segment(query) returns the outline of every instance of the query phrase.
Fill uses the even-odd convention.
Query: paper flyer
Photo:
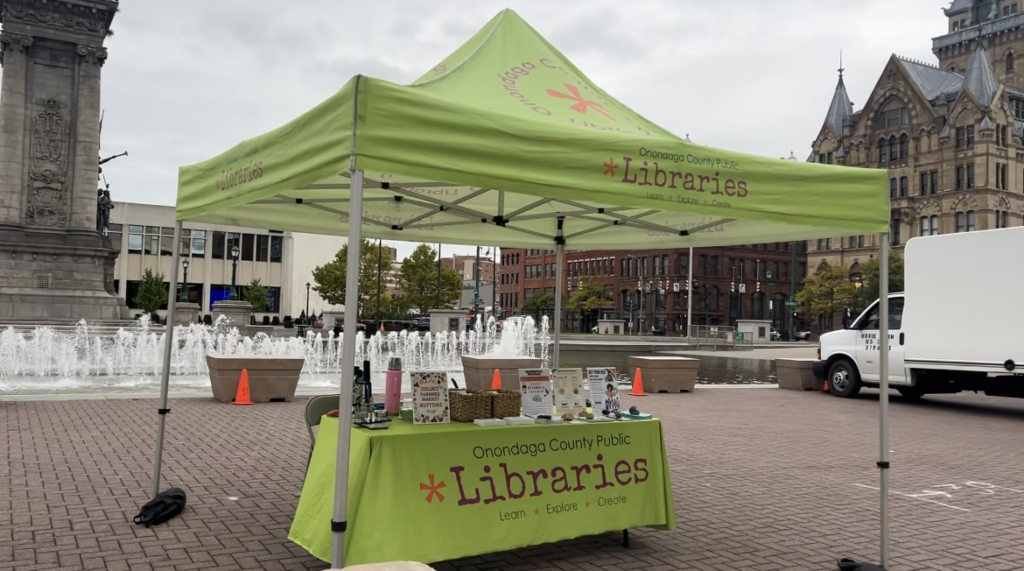
[[[551,376],[556,412],[559,416],[568,413],[578,416],[586,411],[585,386],[582,368],[563,368],[552,371]]]
[[[551,377],[550,370],[546,369],[519,369],[519,376],[520,386],[522,395],[521,400],[524,415],[535,417],[541,415],[553,415],[554,406],[553,401]]]
[[[615,368],[587,368],[587,375],[591,402],[594,414],[599,414],[604,410],[615,412],[621,409],[618,394],[618,385]]]
[[[413,395],[413,424],[434,424],[450,422],[450,412],[446,372],[421,372],[414,371],[409,373]]]

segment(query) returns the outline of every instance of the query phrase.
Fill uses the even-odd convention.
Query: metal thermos
[[[390,357],[386,374],[385,401],[385,410],[388,415],[398,415],[400,411],[402,370],[401,359],[397,357]]]

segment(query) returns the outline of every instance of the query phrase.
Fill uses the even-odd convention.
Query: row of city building
[[[603,291],[604,306],[589,315],[572,316],[566,319],[566,329],[586,332],[600,320],[621,320],[626,331],[649,332],[653,329],[668,334],[683,334],[686,330],[689,308],[692,325],[735,325],[739,319],[769,319],[780,332],[794,326],[786,302],[793,299],[807,273],[806,246],[804,242],[743,245],[739,247],[693,249],[693,260],[688,249],[657,249],[633,251],[566,251],[563,260],[564,300],[591,278]],[[529,299],[556,293],[557,266],[555,250],[502,248],[501,253],[497,304],[505,315],[530,313]],[[687,278],[692,275],[693,301],[688,300]],[[799,318],[794,325],[801,326]]]

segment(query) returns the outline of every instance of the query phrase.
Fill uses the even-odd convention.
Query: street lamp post
[[[382,240],[378,239],[378,264],[377,279],[376,306],[377,320],[381,322],[381,292],[382,270]]]
[[[311,284],[308,282],[304,285],[306,285],[306,300],[305,309],[306,321],[309,322],[309,301]]]
[[[796,303],[795,299],[797,276],[797,242],[790,242],[791,256],[791,262],[790,266],[791,276],[791,289],[789,301],[792,303]],[[789,320],[789,341],[795,341],[795,329],[796,325],[795,316],[795,306],[786,307]]]
[[[184,302],[188,301],[187,291],[188,287],[188,273],[189,263],[190,263],[188,258],[182,258],[183,275],[182,288],[179,297],[179,301]]]
[[[239,249],[237,245],[233,245],[231,248],[232,264],[231,286],[229,298],[230,301],[238,301],[239,299],[236,286],[237,270],[237,266],[239,255]]]

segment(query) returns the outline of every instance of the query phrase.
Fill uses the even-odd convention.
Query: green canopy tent
[[[238,145],[214,159],[179,169],[176,241],[183,220],[349,236],[346,308],[357,308],[358,261],[362,237],[434,243],[552,248],[557,251],[554,365],[558,366],[563,250],[698,247],[803,240],[838,235],[888,232],[889,210],[885,172],[779,160],[717,150],[688,143],[644,118],[605,93],[513,11],[506,9],[440,64],[408,87],[359,75],[323,103],[284,126]],[[350,410],[342,406],[335,496],[333,565],[340,568],[343,558]],[[345,311],[340,395],[351,394],[356,338],[356,311]],[[162,383],[162,412],[166,409],[172,331],[168,328]],[[159,490],[164,418],[160,415],[153,493]],[[173,318],[175,295],[170,295],[168,322]],[[172,263],[171,284],[176,284],[178,263]]]

